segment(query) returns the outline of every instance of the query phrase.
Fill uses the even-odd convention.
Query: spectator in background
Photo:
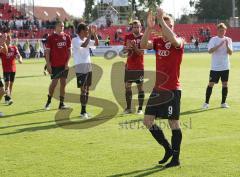
[[[26,40],[26,42],[24,44],[23,49],[25,54],[25,58],[29,59],[31,51],[30,48],[30,44],[28,40]]]
[[[35,52],[35,58],[40,58],[41,46],[40,40],[37,40],[36,44],[35,42],[35,48],[34,46]]]
[[[199,46],[199,38],[196,38],[194,43],[195,49],[199,52],[200,51]]]
[[[105,46],[109,46],[110,44],[110,36],[107,36],[106,40],[105,41]]]

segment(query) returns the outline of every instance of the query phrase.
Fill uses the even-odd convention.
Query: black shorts
[[[181,90],[170,90],[168,91],[153,91],[150,96],[146,106],[145,113],[145,115],[153,115],[153,116],[165,119],[170,119],[179,120],[180,114],[180,110],[181,94]]]
[[[129,70],[125,69],[125,75],[124,82],[127,83],[131,83],[135,82],[136,84],[140,84],[144,82],[144,71],[142,70]]]
[[[92,72],[87,72],[89,73],[76,73],[77,79],[77,87],[80,88],[83,86],[89,86],[87,87],[91,86],[92,82]]]
[[[218,83],[220,78],[221,78],[221,81],[224,82],[228,82],[229,74],[229,70],[219,71],[215,71],[211,70],[210,72],[209,81],[210,82]]]
[[[15,72],[4,72],[3,74],[4,80],[5,82],[9,82],[10,80],[10,82],[14,82],[15,78]]]
[[[68,70],[65,70],[65,66],[61,66],[63,67],[51,67],[52,69],[51,79],[52,79],[67,78],[68,76]]]

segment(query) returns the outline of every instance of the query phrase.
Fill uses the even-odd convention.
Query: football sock
[[[131,109],[132,93],[131,89],[130,92],[128,89],[125,94],[127,105],[127,109]]]
[[[48,95],[48,99],[47,102],[50,103],[51,103],[52,96]]]
[[[164,163],[172,156],[172,151],[171,146],[165,137],[163,132],[158,126],[154,124],[149,130],[150,131],[152,135],[159,144],[163,146],[165,150],[165,154],[162,160],[159,161],[159,164]]]
[[[226,100],[228,92],[228,87],[222,87],[222,103],[221,101],[222,104],[226,102]]]
[[[205,103],[209,104],[210,96],[211,96],[213,87],[209,87],[209,85],[206,90],[206,98]]]
[[[64,101],[64,97],[62,96],[60,96],[60,103],[63,103]]]
[[[144,102],[144,98],[145,96],[144,91],[140,91],[138,94],[138,98],[139,106],[138,110],[142,110],[143,102]]]
[[[165,167],[168,168],[180,165],[179,157],[180,153],[180,149],[182,138],[182,134],[181,129],[174,129],[176,130],[172,130],[172,140],[171,138],[172,146],[172,154],[173,152],[172,156],[173,156],[171,160]]]

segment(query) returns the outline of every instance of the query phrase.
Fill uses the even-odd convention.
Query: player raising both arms
[[[53,34],[48,37],[46,45],[45,57],[48,71],[51,76],[52,81],[49,87],[49,90],[48,99],[44,109],[48,110],[50,109],[50,105],[53,94],[56,87],[59,79],[60,79],[60,100],[59,109],[64,109],[68,108],[64,103],[65,89],[66,83],[66,79],[68,75],[68,71],[69,67],[68,65],[71,54],[71,40],[70,36],[64,33],[64,26],[63,22],[58,21],[57,23],[56,21],[55,31]]]
[[[180,74],[180,67],[184,51],[184,42],[182,38],[176,36],[176,35],[173,31],[174,27],[174,23],[173,19],[169,16],[165,14],[160,7],[157,11],[157,19],[159,22],[161,37],[154,38],[153,42],[149,42],[150,36],[153,29],[155,25],[155,19],[151,12],[148,13],[148,26],[145,32],[141,42],[141,48],[151,48],[155,50],[156,54],[156,79],[155,86],[151,94],[146,107],[144,119],[144,125],[148,128],[152,135],[159,144],[163,146],[165,150],[165,154],[163,159],[158,163],[161,164],[166,162],[172,157],[171,161],[164,167],[171,167],[180,165],[179,157],[180,153],[180,147],[182,138],[182,134],[179,121],[180,113],[180,104],[181,94],[179,78]],[[165,137],[163,132],[159,126],[154,123],[154,119],[158,117],[168,119],[168,121],[172,131],[172,140],[171,138],[172,146]]]
[[[16,71],[16,65],[15,60],[18,59],[18,61],[21,65],[22,61],[22,57],[19,52],[17,47],[12,45],[11,44],[11,38],[10,34],[8,34],[6,39],[6,43],[8,50],[8,52],[7,53],[3,52],[0,52],[0,56],[2,60],[3,75],[5,84],[5,94],[6,92],[5,99],[5,103],[9,105],[10,105],[13,103],[12,96],[13,83],[14,83]]]
[[[141,32],[141,25],[140,21],[136,20],[132,22],[132,33],[128,35],[126,35],[125,40],[125,50],[129,51],[128,52],[128,55],[127,62],[125,66],[125,80],[124,78],[125,84],[125,95],[126,99],[127,107],[124,112],[126,114],[132,113],[131,107],[132,95],[132,91],[131,86],[132,88],[132,84],[134,81],[137,85],[138,91],[138,97],[139,105],[137,113],[139,114],[143,114],[142,109],[143,104],[144,100],[144,92],[143,88],[144,74],[144,51],[140,49],[140,43],[143,35]]]

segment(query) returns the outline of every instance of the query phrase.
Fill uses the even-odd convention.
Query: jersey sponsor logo
[[[12,58],[10,57],[14,56],[14,52],[8,52],[7,54],[7,58]]]
[[[168,50],[158,50],[157,53],[159,56],[165,57],[170,55],[170,51]]]
[[[57,45],[58,47],[62,47],[66,46],[66,42],[58,42]]]

